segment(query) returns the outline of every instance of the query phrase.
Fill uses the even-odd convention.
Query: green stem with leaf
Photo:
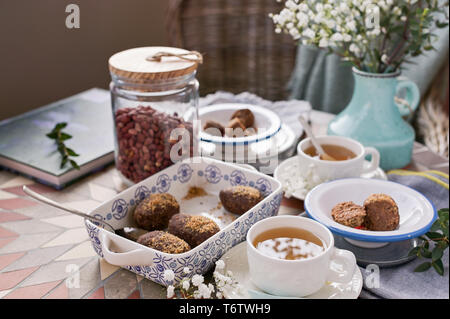
[[[412,249],[409,254],[411,256],[416,256],[420,258],[430,259],[420,265],[413,271],[418,272],[428,271],[432,266],[438,274],[442,276],[444,275],[444,266],[442,260],[445,250],[448,249],[449,243],[449,208],[439,210],[437,219],[433,224],[430,229],[431,230],[424,235],[419,237],[422,241],[420,245]],[[432,249],[430,249],[430,244],[434,244]]]
[[[72,138],[72,136],[62,131],[68,124],[64,122],[56,124],[52,131],[45,136],[56,141],[58,151],[62,156],[60,168],[62,169],[69,162],[72,167],[78,170],[80,169],[79,165],[72,159],[69,157],[77,157],[80,155],[70,148],[66,146],[64,142]]]

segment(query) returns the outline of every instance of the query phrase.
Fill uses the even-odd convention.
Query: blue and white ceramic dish
[[[434,206],[425,196],[413,189],[403,185],[389,181],[373,179],[354,178],[337,180],[321,184],[310,191],[306,197],[305,202],[305,209],[308,215],[326,226],[333,232],[343,237],[354,245],[366,248],[378,248],[383,246],[390,242],[402,241],[418,237],[426,233],[429,229],[437,216],[436,210]],[[372,231],[356,229],[342,225],[334,221],[331,215],[332,208],[337,204],[343,202],[351,201],[362,206],[366,198],[373,194],[379,194],[381,193],[391,196],[397,204],[399,209],[400,221],[399,227],[395,230],[391,231]]]
[[[191,270],[188,276],[205,273],[225,252],[245,239],[247,232],[252,225],[260,220],[277,214],[279,209],[282,197],[281,184],[273,178],[255,171],[215,160],[197,157],[176,164],[131,187],[97,208],[89,214],[110,223],[115,229],[119,229],[134,225],[133,216],[134,207],[143,199],[153,193],[170,193],[179,201],[181,212],[193,215],[204,215],[213,218],[222,230],[198,246],[183,254],[166,254],[139,244],[117,235],[87,220],[86,227],[94,249],[98,255],[104,258],[108,263],[126,268],[133,272],[165,286],[179,282],[186,276],[182,271],[186,266]],[[240,217],[225,211],[219,204],[218,194],[222,189],[237,185],[246,185],[258,188],[266,198]],[[209,195],[188,200],[184,198],[191,186],[202,187]],[[170,269],[175,273],[175,278],[172,282],[164,280],[164,271]]]

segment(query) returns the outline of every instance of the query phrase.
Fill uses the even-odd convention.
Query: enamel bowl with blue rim
[[[167,286],[176,284],[186,277],[191,277],[195,274],[203,274],[211,268],[218,259],[231,248],[245,240],[247,232],[252,225],[260,220],[277,214],[279,209],[282,198],[281,184],[274,179],[257,171],[233,164],[225,163],[217,160],[198,157],[179,162],[157,173],[117,195],[92,211],[91,215],[110,224],[116,229],[135,226],[133,218],[133,211],[137,204],[152,193],[169,193],[175,197],[180,205],[180,211],[185,214],[206,216],[213,219],[222,230],[198,246],[182,254],[167,254],[139,244],[111,232],[95,223],[85,220],[86,227],[94,249],[98,255],[102,257],[110,264],[120,266],[157,283]],[[220,204],[218,194],[222,189],[239,185],[246,185],[258,188],[265,198],[251,209],[240,216],[229,213]],[[189,199],[185,198],[192,186],[203,188],[208,195]],[[165,270],[172,270],[176,276],[173,280],[167,281],[164,276]],[[183,273],[187,266],[189,274]]]
[[[437,217],[437,213],[435,207],[424,195],[409,187],[389,181],[372,179],[353,178],[331,181],[317,186],[309,192],[305,199],[305,210],[310,217],[325,225],[334,233],[344,237],[347,241],[356,246],[367,248],[377,248],[385,246],[390,242],[402,241],[418,237],[426,233],[430,228]],[[390,231],[372,231],[353,228],[340,224],[334,221],[331,215],[332,208],[339,203],[350,201],[363,206],[364,200],[373,194],[385,194],[393,198],[398,205],[400,218],[399,226],[396,230]]]

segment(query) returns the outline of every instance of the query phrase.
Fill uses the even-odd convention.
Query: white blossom
[[[225,264],[223,260],[218,260],[217,262],[216,260],[215,266],[216,264],[216,268],[214,269],[219,270],[223,270],[225,268]]]
[[[171,285],[170,284],[167,288],[167,298],[169,298],[169,299],[174,297],[175,296],[174,291],[175,287]]]
[[[190,288],[190,284],[189,280],[184,280],[182,283],[182,287],[184,290],[188,290]]]
[[[204,277],[201,275],[196,274],[192,277],[192,281],[191,279],[193,285],[198,287],[200,285],[204,282]]]
[[[330,38],[331,41],[336,42],[340,42],[344,40],[344,38],[342,34],[338,33],[334,33]]]
[[[326,38],[322,38],[319,43],[319,47],[324,48],[328,47],[329,45],[329,40]]]
[[[170,282],[174,280],[175,276],[174,272],[172,270],[168,269],[169,270],[165,270],[163,274],[163,279],[166,281]]]
[[[200,284],[199,289],[198,288],[199,293],[202,298],[209,299],[211,296],[211,291],[209,287],[205,284],[201,283],[203,284]]]

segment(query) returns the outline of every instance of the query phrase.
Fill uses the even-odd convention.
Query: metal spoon
[[[315,137],[312,131],[312,129],[305,119],[301,116],[299,116],[299,120],[301,123],[306,132],[308,137],[311,139],[312,143],[319,155],[320,159],[330,161],[335,161],[337,160],[333,157],[327,154],[322,147],[318,142]]]
[[[38,201],[65,211],[84,218],[89,220],[95,223],[100,223],[106,226],[110,229],[115,233],[115,229],[109,224],[105,221],[99,220],[94,217],[67,206],[65,206],[46,197],[33,191],[26,186],[23,186],[23,191],[29,196],[34,199]]]

